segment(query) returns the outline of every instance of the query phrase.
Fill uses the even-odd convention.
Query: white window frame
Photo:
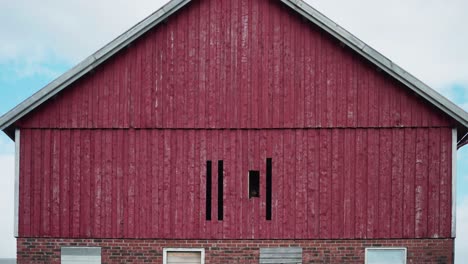
[[[203,248],[164,248],[163,251],[163,264],[167,264],[167,253],[170,252],[200,252],[201,258],[201,264],[205,264],[205,249]]]
[[[394,250],[402,250],[404,253],[405,264],[407,264],[407,248],[403,247],[372,247],[368,248],[365,248],[365,264],[368,264],[368,251],[371,250],[379,251]]]

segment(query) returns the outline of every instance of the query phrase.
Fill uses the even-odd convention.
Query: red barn
[[[455,228],[455,151],[467,142],[468,114],[358,39],[300,0],[250,0],[228,1],[206,0],[174,0],[0,118],[0,128],[15,140],[17,148],[16,225],[18,263],[143,263],[322,263],[378,263],[383,258],[398,263],[452,263]]]

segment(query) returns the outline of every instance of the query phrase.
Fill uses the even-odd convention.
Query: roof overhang
[[[462,137],[468,133],[468,113],[450,101],[440,94],[375,50],[306,3],[301,0],[279,0],[345,44],[388,74],[402,83],[414,92],[455,120],[459,131],[459,146],[468,143],[468,139]],[[138,24],[111,42],[101,49],[30,97],[0,118],[0,128],[12,138],[14,137],[14,127],[11,126],[21,118],[52,97],[78,79],[95,68],[116,53],[191,1],[192,0],[172,0],[160,9]]]
[[[98,66],[112,56],[127,46],[142,35],[166,19],[175,12],[190,2],[192,0],[171,0],[171,1],[127,31],[87,58],[67,72],[62,75],[21,103],[8,112],[4,115],[0,117],[0,129],[6,133],[10,138],[14,140],[14,134],[15,128],[11,126],[17,121],[32,111],[43,103]]]

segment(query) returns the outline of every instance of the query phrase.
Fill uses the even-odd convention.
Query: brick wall
[[[408,263],[453,263],[453,252],[454,244],[452,239],[383,240],[140,240],[118,239],[55,239],[17,238],[18,263],[60,263],[60,246],[97,246],[102,248],[102,263],[162,263],[162,249],[167,247],[174,248],[205,248],[206,263],[258,263],[259,253],[259,247],[282,247],[295,246],[303,248],[303,263],[364,263],[364,252],[366,247],[407,247],[408,257]]]

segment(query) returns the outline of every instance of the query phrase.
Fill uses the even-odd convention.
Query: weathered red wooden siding
[[[321,30],[317,26],[305,21],[278,1],[259,0],[223,1],[195,1],[175,15],[170,17],[167,23],[159,25],[106,63],[62,93],[42,108],[23,120],[21,127],[34,128],[274,128],[357,127],[438,127],[451,125],[445,117],[399,84]]]
[[[20,237],[188,238],[272,238],[276,239],[343,238],[373,238],[450,237],[451,165],[451,130],[447,128],[406,128],[402,129],[351,129],[211,130],[75,130],[23,129],[21,133],[22,141],[21,177],[20,222]],[[266,158],[273,158],[273,216],[271,222],[265,219],[265,190]],[[205,221],[206,160],[213,160],[213,221]],[[224,221],[217,221],[217,160],[224,160]],[[248,200],[248,170],[261,170],[261,197]]]
[[[198,1],[193,2],[74,84],[18,123],[21,130],[20,204],[19,237],[169,238],[292,239],[349,238],[404,238],[451,237],[451,120],[315,26],[304,20],[276,0]],[[273,200],[272,221],[265,221],[265,160],[273,157]],[[213,221],[205,221],[205,163],[213,159]],[[224,221],[217,221],[217,162],[224,159]],[[249,170],[261,170],[261,198],[249,200],[247,194],[247,174]]]

